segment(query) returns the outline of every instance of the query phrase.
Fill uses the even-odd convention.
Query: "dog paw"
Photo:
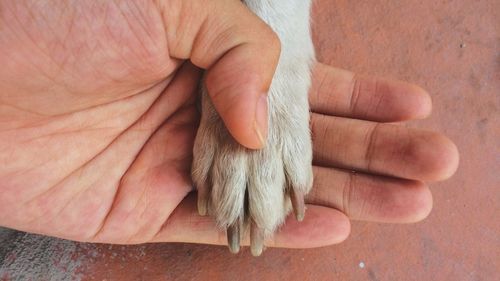
[[[201,215],[212,215],[220,228],[226,229],[229,247],[232,252],[238,252],[240,248],[240,240],[246,233],[250,233],[251,251],[253,255],[260,255],[264,247],[265,240],[275,232],[292,210],[299,221],[303,219],[305,211],[304,197],[312,186],[312,148],[309,127],[309,118],[308,93],[311,80],[311,64],[314,58],[314,50],[310,34],[309,23],[310,0],[296,0],[288,2],[255,0],[244,0],[245,4],[264,21],[271,26],[278,35],[282,44],[281,55],[268,95],[269,123],[268,137],[264,148],[259,150],[250,150],[238,144],[229,133],[214,108],[205,90],[202,91],[201,99],[202,115],[194,146],[193,154],[192,179],[198,191],[198,210]]]
[[[195,142],[193,154],[192,179],[198,191],[198,210],[201,215],[210,215],[214,217],[219,227],[227,230],[228,244],[231,252],[239,252],[241,237],[249,231],[252,255],[260,255],[264,247],[265,239],[272,235],[283,222],[292,209],[299,222],[304,218],[305,209],[304,196],[312,187],[312,151],[309,127],[309,113],[307,101],[308,80],[309,74],[307,67],[305,77],[295,77],[293,72],[280,71],[281,75],[276,75],[268,97],[269,109],[269,127],[267,143],[262,150],[250,150],[238,144],[228,132],[206,93],[202,92],[202,116]]]

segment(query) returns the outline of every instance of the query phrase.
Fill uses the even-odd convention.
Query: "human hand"
[[[240,2],[231,0],[205,1],[113,1],[109,2],[67,1],[15,1],[0,2],[0,60],[3,66],[0,70],[0,224],[22,230],[77,240],[119,242],[145,241],[151,238],[150,232],[157,231],[191,187],[188,174],[193,140],[197,122],[193,93],[200,77],[200,71],[184,62],[188,59],[199,67],[206,69],[206,84],[216,107],[234,137],[249,148],[260,148],[267,129],[265,110],[258,117],[257,100],[269,87],[279,55],[279,42],[274,32]],[[141,208],[147,209],[146,213],[139,213]]]
[[[217,231],[211,220],[197,215],[192,197],[186,195],[192,190],[189,176],[191,149],[197,123],[193,92],[200,72],[190,65],[168,57],[159,60],[139,58],[115,61],[115,75],[69,75],[65,73],[73,67],[51,69],[62,76],[48,74],[35,67],[46,67],[38,58],[23,57],[32,64],[22,71],[12,71],[13,61],[1,72],[2,82],[0,125],[0,158],[3,165],[0,169],[0,224],[18,229],[77,240],[114,243],[133,243],[157,241],[173,241],[226,244],[224,235]],[[365,146],[361,140],[364,132],[375,124],[357,118],[375,121],[394,121],[422,117],[431,110],[428,97],[417,88],[401,84],[379,84],[379,92],[361,91],[352,108],[344,105],[349,103],[350,85],[366,85],[352,83],[349,73],[319,65],[315,73],[316,85],[311,91],[312,119],[316,163],[324,168],[315,167],[315,186],[308,199],[310,204],[305,221],[299,224],[290,220],[270,244],[275,246],[290,247],[313,247],[338,242],[345,238],[349,229],[348,217],[375,221],[406,222],[421,219],[429,212],[431,204],[429,189],[419,181],[439,179],[450,175],[456,164],[456,151],[450,142],[438,135],[381,124],[377,128],[371,151],[367,157],[370,166],[359,156]],[[385,150],[388,139],[402,144],[401,151],[414,152],[408,154]],[[347,167],[368,172],[350,175],[334,168]],[[375,172],[413,180],[397,180],[373,176]],[[83,58],[76,66],[88,71],[93,67]],[[340,184],[349,178],[355,179],[344,193]],[[380,97],[379,109],[372,108],[371,97]],[[95,68],[112,65],[93,61]],[[46,76],[47,80],[40,82],[37,78]],[[425,151],[434,151],[436,158]],[[324,182],[336,184],[327,187]]]
[[[314,185],[306,200],[308,207],[304,221],[298,222],[291,215],[279,232],[268,242],[268,246],[277,247],[303,248],[323,246],[338,243],[347,238],[350,230],[350,220],[358,220],[391,223],[410,223],[420,221],[428,215],[432,207],[432,194],[426,182],[445,180],[454,174],[458,164],[458,153],[455,145],[442,134],[407,127],[392,123],[425,118],[430,114],[432,105],[429,95],[416,85],[383,79],[357,76],[347,71],[317,63],[313,75],[313,85],[310,91],[311,114],[311,126],[313,137],[314,161]],[[218,244],[226,244],[224,233],[218,232],[210,218],[197,216],[195,197],[187,196],[152,240]]]
[[[260,148],[267,133],[266,111],[256,109],[259,96],[266,93],[270,85],[280,53],[279,39],[271,29],[239,1],[229,0],[176,0],[138,1],[122,0],[113,2],[17,1],[0,2],[0,46],[2,50],[0,57],[4,67],[0,70],[2,114],[0,121],[17,122],[8,126],[15,127],[42,117],[66,115],[133,97],[146,92],[151,93],[149,99],[154,99],[169,82],[183,61],[189,59],[194,65],[207,70],[205,83],[215,106],[233,137],[244,146],[251,148]]]

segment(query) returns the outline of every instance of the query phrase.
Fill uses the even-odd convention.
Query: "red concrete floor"
[[[500,0],[457,0],[435,1],[399,0],[317,0],[314,9],[314,35],[319,61],[364,74],[383,76],[412,81],[429,90],[434,102],[433,115],[427,120],[411,123],[417,127],[438,130],[447,134],[457,145],[461,154],[460,166],[455,176],[446,182],[432,184],[434,208],[428,219],[418,224],[400,225],[353,222],[351,236],[342,244],[318,249],[300,250],[268,249],[261,258],[252,258],[247,250],[238,256],[231,255],[225,247],[179,244],[161,244],[130,246],[89,245],[7,231],[0,234],[1,245],[0,256],[5,258],[0,265],[0,276],[22,276],[30,280],[49,280],[48,273],[55,280],[73,279],[92,280],[439,280],[499,280],[500,272],[500,179],[500,129],[499,125],[500,88]],[[17,275],[12,273],[12,267],[18,270]],[[19,263],[20,257],[29,263]]]

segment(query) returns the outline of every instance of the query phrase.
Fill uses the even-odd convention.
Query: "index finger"
[[[359,76],[351,72],[323,64],[318,62],[314,67],[312,86],[309,93],[309,100],[312,112],[321,114],[383,122],[392,122],[425,118],[431,113],[432,103],[430,97],[426,91],[415,85],[399,81],[395,81],[384,79]]]

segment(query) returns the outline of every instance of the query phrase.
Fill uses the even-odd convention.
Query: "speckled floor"
[[[230,255],[225,247],[176,244],[163,244],[132,246],[114,246],[81,244],[0,229],[0,280],[8,280],[23,276],[25,280],[256,280],[497,280],[500,275],[500,177],[500,113],[500,2],[496,0],[450,0],[442,1],[394,0],[316,0],[314,11],[314,35],[319,61],[360,73],[408,80],[424,87],[431,93],[434,104],[433,114],[429,119],[412,123],[413,126],[441,131],[448,135],[457,145],[461,154],[460,166],[455,176],[446,182],[433,184],[434,209],[428,219],[418,224],[398,225],[353,222],[351,236],[342,244],[318,249],[302,250],[268,249],[262,257],[253,259],[247,251],[237,256]]]

